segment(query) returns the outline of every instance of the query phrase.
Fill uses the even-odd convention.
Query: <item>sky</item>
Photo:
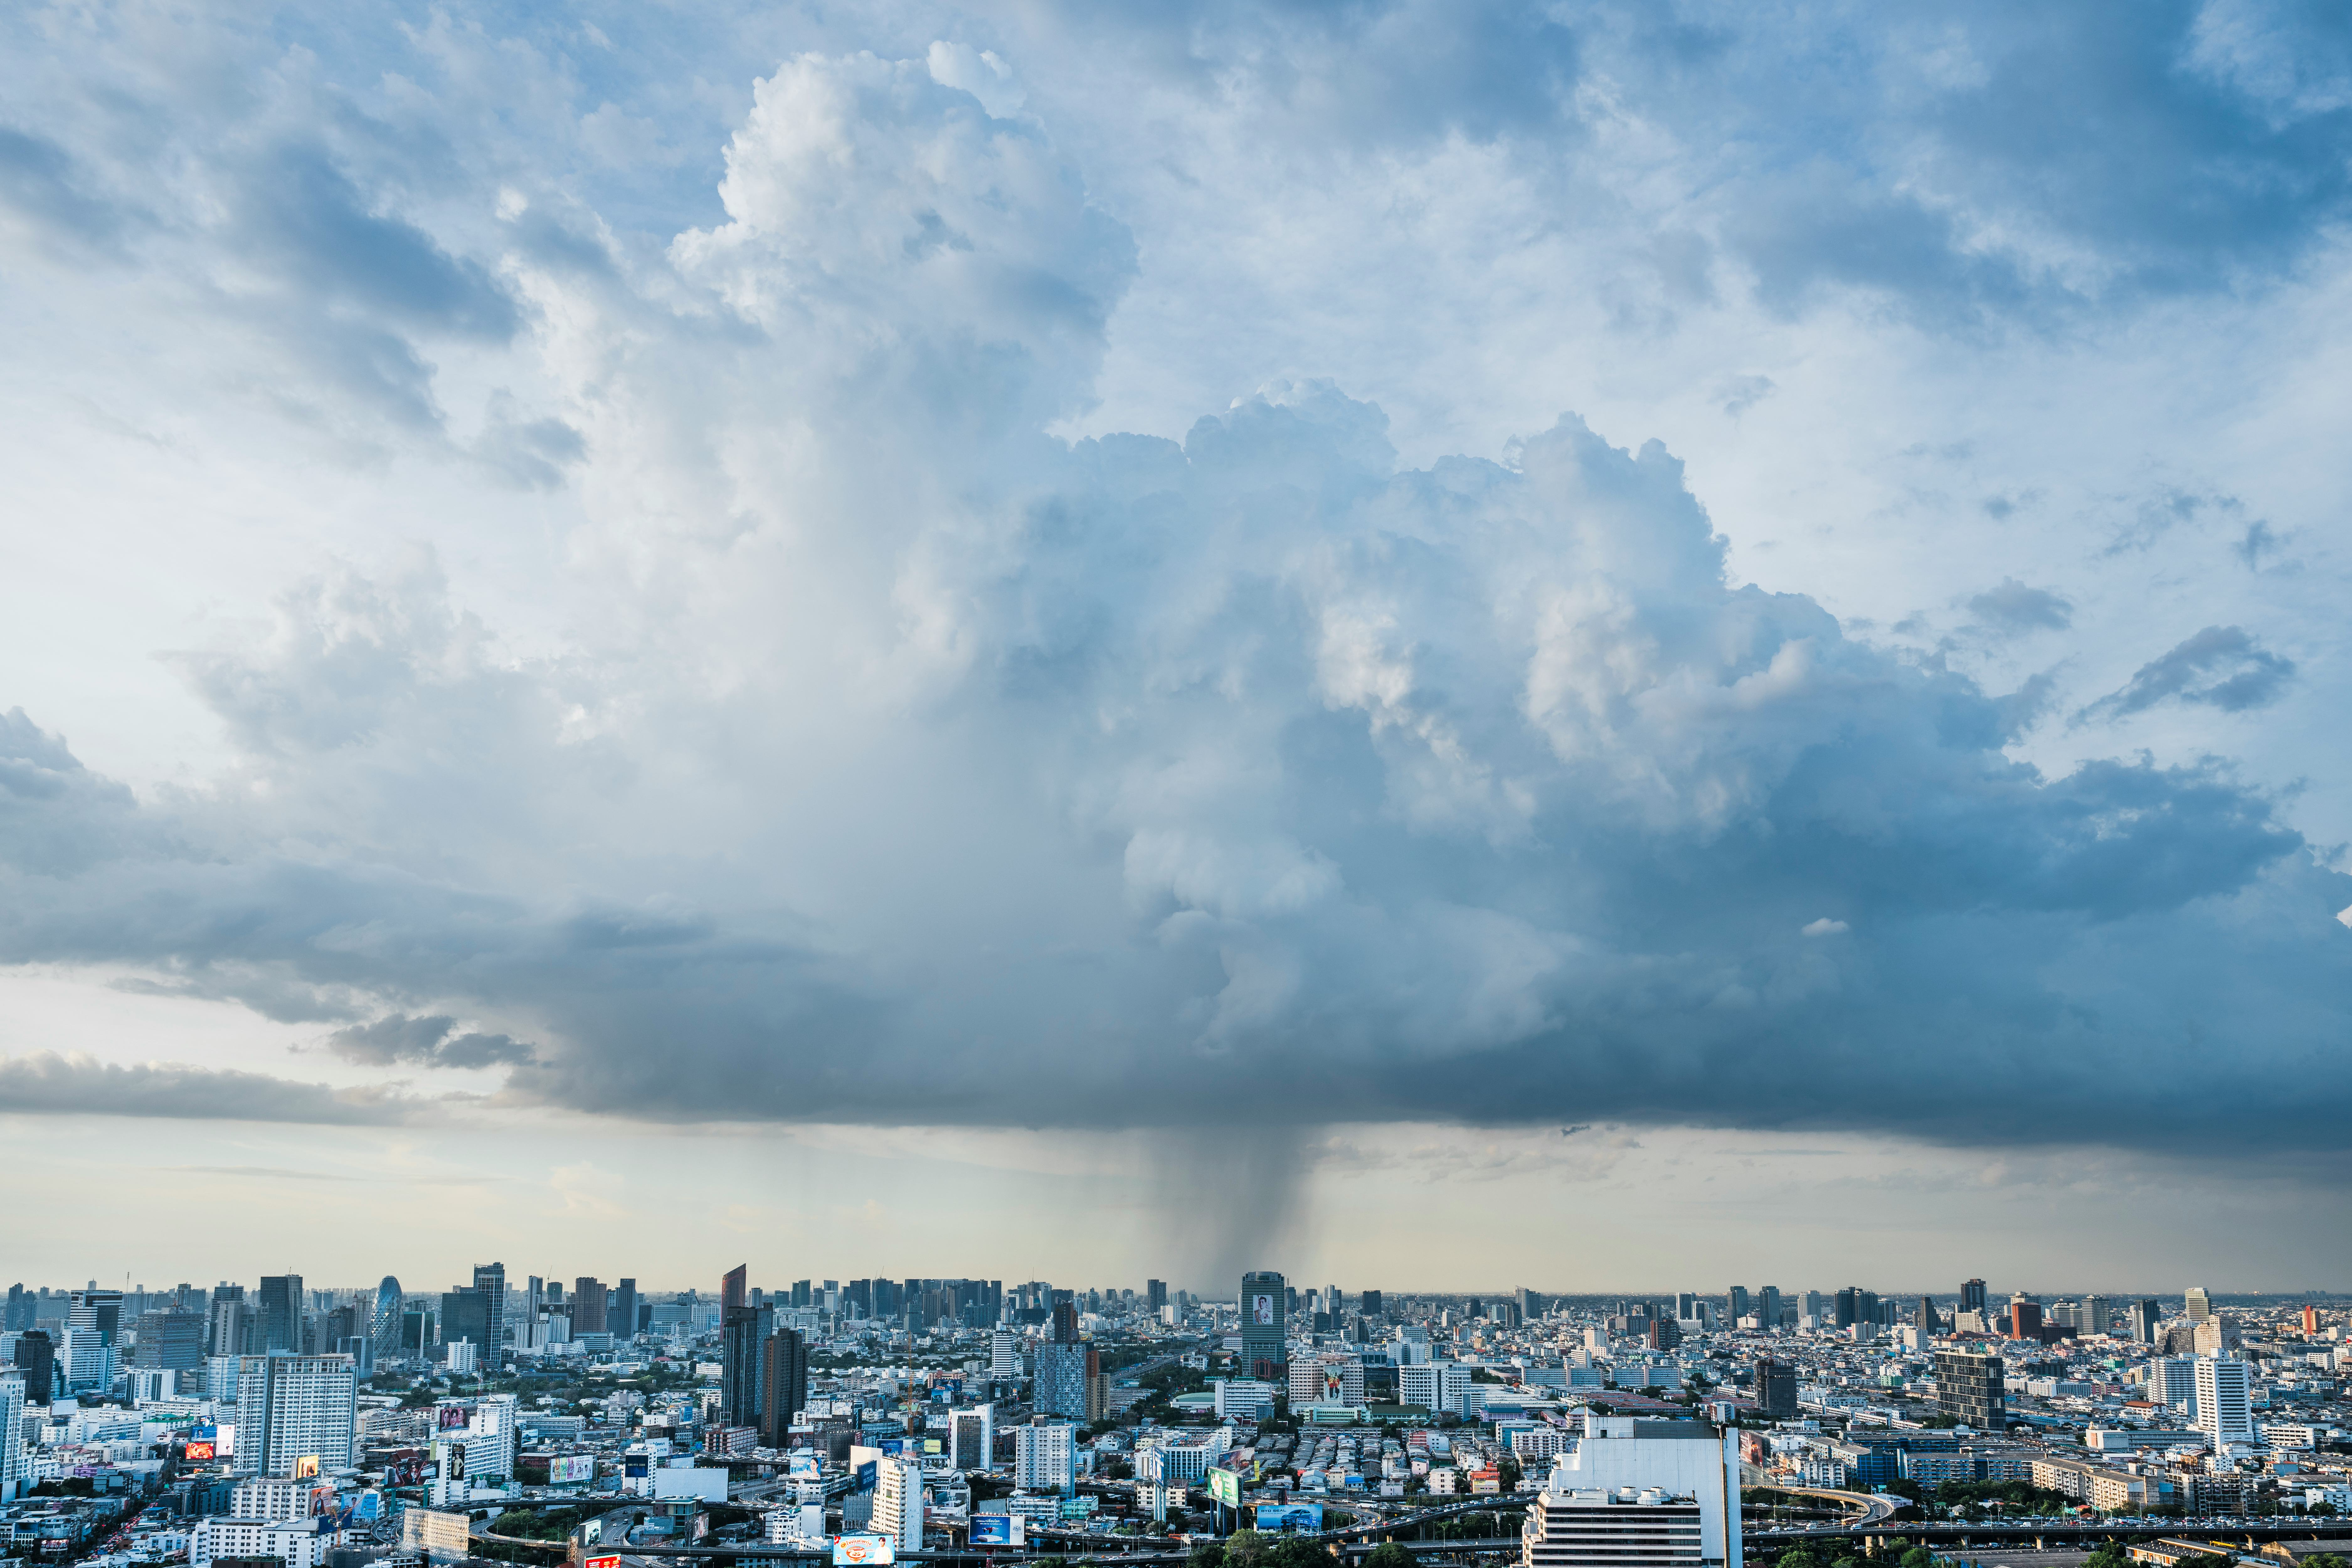
[[[37,1194],[0,1226],[9,1279],[459,1280],[474,1264],[703,1287],[742,1260],[761,1278],[962,1275],[1226,1291],[1244,1267],[1390,1289],[1818,1288],[2257,1290],[2352,1287],[2341,1203],[2352,1114],[2352,668],[2344,658],[2352,331],[2352,22],[2322,5],[1055,4],[261,5],[74,1],[0,14],[0,1133]]]

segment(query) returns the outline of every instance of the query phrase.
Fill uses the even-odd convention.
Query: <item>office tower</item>
[[[795,1309],[810,1308],[814,1304],[814,1287],[810,1279],[802,1279],[793,1282],[791,1288],[791,1305]]]
[[[467,1343],[474,1347],[478,1366],[487,1367],[491,1364],[488,1349],[490,1320],[488,1300],[484,1293],[470,1287],[460,1287],[444,1293],[440,1300],[440,1329],[443,1344]]]
[[[27,1292],[22,1283],[10,1286],[4,1317],[0,1315],[0,1331],[18,1332],[31,1329],[35,1324],[36,1298]]]
[[[948,1455],[952,1468],[960,1471],[987,1470],[993,1468],[993,1404],[982,1404],[951,1410]]]
[[[1165,1281],[1154,1279],[1147,1280],[1145,1295],[1145,1309],[1150,1315],[1157,1316],[1162,1308],[1168,1304],[1168,1292]]]
[[[877,1460],[876,1485],[870,1521],[871,1531],[891,1538],[896,1552],[916,1552],[922,1548],[924,1497],[921,1465],[919,1459],[886,1455]]]
[[[1378,1289],[1369,1289],[1361,1292],[1359,1300],[1359,1310],[1366,1317],[1378,1317],[1383,1315],[1383,1302],[1382,1292]]]
[[[1557,1460],[1538,1498],[1527,1510],[1520,1558],[1523,1568],[1674,1568],[1743,1562],[1737,1437],[1699,1421],[1650,1421],[1586,1415],[1585,1437]]]
[[[574,1337],[608,1331],[609,1291],[604,1284],[592,1277],[579,1277],[574,1281],[572,1324]]]
[[[266,1477],[291,1477],[307,1468],[323,1474],[354,1463],[356,1373],[352,1359],[342,1355],[268,1354],[241,1360],[238,1375],[237,1463]]]
[[[1726,1299],[1727,1314],[1732,1325],[1737,1326],[1740,1320],[1748,1317],[1752,1310],[1749,1294],[1746,1288],[1735,1285],[1727,1289]]]
[[[720,1308],[723,1322],[726,1312],[748,1306],[747,1289],[748,1264],[740,1264],[723,1275],[720,1292]]]
[[[1241,1375],[1281,1384],[1286,1379],[1286,1297],[1283,1275],[1270,1270],[1245,1273],[1241,1283]]]
[[[989,1374],[992,1379],[1016,1378],[1021,1375],[1021,1355],[1019,1335],[1009,1330],[998,1329],[990,1335],[990,1361]]]
[[[167,1309],[142,1313],[138,1321],[138,1340],[134,1348],[132,1364],[143,1368],[189,1371],[201,1364],[205,1354],[205,1320],[196,1313]]]
[[[2105,1297],[2094,1294],[2083,1297],[2076,1309],[2075,1324],[2080,1336],[2107,1335],[2112,1307]]]
[[[1050,1337],[1053,1343],[1059,1344],[1076,1343],[1078,1340],[1076,1307],[1072,1301],[1055,1300],[1050,1310]]]
[[[1033,1491],[1066,1493],[1074,1489],[1076,1470],[1076,1428],[1071,1424],[1040,1417],[1013,1429],[1015,1441],[1013,1479],[1016,1489]]]
[[[1856,1288],[1849,1287],[1835,1292],[1832,1322],[1835,1327],[1843,1329],[1853,1325],[1859,1319],[1857,1303],[1860,1292]]]
[[[1823,1299],[1818,1292],[1808,1289],[1797,1293],[1797,1309],[1800,1319],[1811,1318],[1818,1324],[1823,1319]]]
[[[280,1350],[299,1352],[302,1349],[303,1283],[299,1274],[262,1278],[256,1311],[259,1325],[259,1349],[264,1352]]]
[[[766,1342],[774,1331],[773,1308],[743,1306],[724,1310],[720,1330],[720,1366],[719,1412],[722,1426],[754,1426],[760,1424],[763,1405],[763,1377],[766,1368]]]
[[[15,1342],[13,1352],[13,1368],[24,1380],[26,1400],[32,1404],[45,1405],[52,1403],[55,1383],[55,1345],[45,1331],[36,1329],[22,1331]]]
[[[1784,1311],[1781,1295],[1777,1287],[1768,1285],[1758,1289],[1753,1310],[1763,1329],[1777,1332],[1783,1325]]]
[[[369,1334],[373,1345],[373,1358],[387,1361],[397,1360],[402,1353],[400,1342],[400,1321],[403,1304],[403,1290],[396,1277],[384,1276],[377,1288],[369,1325]]]
[[[2194,1423],[2218,1451],[2225,1444],[2250,1444],[2257,1437],[2251,1417],[2251,1393],[2248,1363],[2235,1359],[2200,1356],[2195,1361],[2196,1403]]]
[[[1933,1335],[1940,1331],[1940,1317],[1931,1298],[1924,1295],[1917,1299],[1914,1317],[1914,1325],[1924,1335]]]
[[[224,1285],[215,1289],[211,1303],[207,1340],[207,1357],[237,1356],[260,1350],[257,1325],[244,1297],[243,1287]]]
[[[495,1372],[499,1364],[506,1333],[506,1277],[502,1262],[476,1266],[473,1272],[473,1289],[484,1298],[486,1324],[483,1355],[488,1370]]]
[[[2126,1307],[2127,1326],[2130,1338],[2141,1343],[2153,1343],[2157,1339],[2162,1319],[2160,1303],[2156,1299],[2145,1299]]]
[[[763,1446],[779,1448],[788,1446],[793,1421],[806,1407],[809,1367],[806,1342],[798,1331],[787,1328],[772,1331],[763,1343],[758,1421]]]
[[[27,1393],[25,1378],[12,1372],[0,1375],[0,1504],[13,1503],[26,1488],[25,1481],[25,1459],[23,1439],[23,1409]]]
[[[2196,1362],[2190,1357],[2153,1357],[2147,1364],[2147,1396],[2152,1403],[2179,1410],[2194,1418],[2197,1409]]]
[[[1057,1341],[1042,1345],[1036,1350],[1032,1404],[1038,1412],[1083,1421],[1095,1419],[1099,1413],[1093,1409],[1095,1386],[1100,1375],[1099,1353],[1094,1345]]]
[[[123,1307],[122,1291],[91,1289],[71,1291],[66,1326],[69,1330],[85,1330],[98,1335],[97,1342],[110,1347],[118,1344]]]
[[[635,1279],[621,1279],[610,1295],[607,1329],[614,1337],[616,1346],[634,1338],[638,1331],[638,1299]]]
[[[2204,1287],[2192,1287],[2186,1291],[2184,1300],[2187,1319],[2192,1326],[2207,1320],[2212,1313],[2209,1293]]]
[[[1971,1279],[1962,1283],[1957,1311],[1982,1313],[1987,1310],[1987,1289],[1985,1281],[1980,1279]]]
[[[1955,1350],[1935,1352],[1933,1361],[1937,1412],[1977,1430],[1999,1431],[2006,1428],[2004,1366],[1999,1355]]]
[[[2008,1306],[2004,1326],[2009,1338],[2040,1340],[2042,1322],[2042,1311],[2039,1303],[2021,1291],[2013,1294]]]
[[[1793,1419],[1799,1413],[1796,1371],[1794,1364],[1767,1357],[1757,1359],[1753,1364],[1756,1399],[1759,1414],[1769,1419]]]

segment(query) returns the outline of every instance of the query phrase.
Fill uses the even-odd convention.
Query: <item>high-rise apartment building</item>
[[[2217,1450],[2224,1444],[2250,1444],[2257,1439],[2252,1418],[2250,1369],[2247,1363],[2231,1358],[2200,1356],[2194,1364],[2197,1395],[2194,1423]]]
[[[2000,1431],[2006,1428],[2004,1370],[2000,1356],[1958,1350],[1937,1351],[1933,1358],[1937,1412],[1979,1431]]]
[[[591,1277],[577,1277],[573,1289],[572,1332],[575,1339],[583,1335],[608,1332],[609,1290],[603,1282]]]
[[[1521,1568],[1709,1568],[1743,1562],[1736,1438],[1701,1421],[1651,1421],[1586,1415],[1584,1438],[1556,1461],[1542,1491],[1527,1510],[1522,1534]]]
[[[762,1363],[757,1418],[763,1446],[781,1448],[789,1445],[792,1424],[808,1404],[809,1359],[807,1343],[800,1331],[787,1328],[772,1331],[761,1347]]]
[[[1148,1312],[1156,1317],[1168,1303],[1168,1289],[1164,1280],[1155,1279],[1147,1280],[1145,1298],[1145,1306]]]
[[[952,1468],[961,1471],[993,1469],[994,1406],[991,1403],[952,1409],[950,1419],[949,1457]]]
[[[725,1309],[720,1328],[720,1359],[719,1416],[722,1426],[758,1426],[763,1408],[763,1376],[766,1370],[765,1344],[774,1331],[773,1308],[747,1305]]]
[[[1271,1271],[1254,1271],[1244,1274],[1241,1286],[1241,1374],[1281,1384],[1286,1381],[1286,1290],[1282,1274]]]
[[[2168,1406],[2194,1417],[2197,1407],[2196,1362],[2193,1357],[2153,1357],[2147,1364],[2147,1397],[2156,1405]]]
[[[1017,1489],[1033,1491],[1066,1493],[1074,1489],[1076,1472],[1076,1427],[1067,1422],[1052,1421],[1041,1416],[1013,1429],[1015,1453],[1013,1480]]]
[[[1098,1350],[1090,1343],[1054,1342],[1040,1345],[1035,1352],[1032,1405],[1039,1412],[1076,1420],[1091,1421],[1099,1418],[1101,1372]]]
[[[26,1488],[25,1481],[25,1458],[23,1437],[23,1411],[26,1395],[26,1382],[21,1374],[12,1371],[0,1374],[0,1504],[13,1503]]]
[[[991,1332],[989,1376],[992,1379],[1018,1378],[1022,1372],[1020,1336],[1010,1330],[999,1329]]]
[[[1778,1331],[1783,1325],[1784,1311],[1781,1293],[1776,1286],[1766,1285],[1758,1290],[1754,1305],[1754,1312],[1764,1329],[1769,1331]]]
[[[238,1375],[238,1467],[273,1477],[295,1476],[308,1460],[320,1472],[349,1467],[354,1462],[356,1369],[352,1357],[341,1355],[273,1354],[242,1359]]]
[[[2156,1299],[2145,1299],[2128,1305],[2126,1310],[2129,1336],[2140,1343],[2153,1343],[2157,1340],[2162,1320],[2161,1305]]]
[[[877,1476],[870,1525],[872,1531],[889,1537],[898,1552],[919,1552],[923,1545],[924,1496],[921,1463],[917,1459],[886,1455],[876,1461]]]
[[[614,1334],[616,1346],[633,1339],[640,1330],[638,1294],[635,1279],[621,1279],[612,1292],[608,1312],[608,1331]]]

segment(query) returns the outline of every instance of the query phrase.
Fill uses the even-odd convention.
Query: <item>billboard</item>
[[[1281,1504],[1261,1503],[1255,1507],[1256,1529],[1262,1532],[1275,1531],[1319,1532],[1323,1528],[1323,1506],[1319,1504]]]
[[[1020,1547],[1026,1545],[1026,1519],[1021,1516],[992,1513],[974,1515],[971,1521],[970,1543],[972,1547],[990,1546]]]
[[[877,1461],[868,1460],[858,1465],[855,1471],[853,1489],[863,1492],[875,1489],[877,1484]]]
[[[619,1555],[600,1555],[584,1558],[581,1568],[621,1568],[622,1559]]]
[[[1257,1326],[1273,1327],[1276,1322],[1276,1297],[1269,1292],[1253,1293],[1251,1300],[1251,1321]]]
[[[212,1462],[216,1458],[216,1444],[212,1440],[192,1440],[185,1445],[184,1457],[187,1462],[194,1463]]]
[[[895,1562],[894,1542],[890,1536],[879,1534],[845,1534],[833,1538],[833,1563],[836,1565],[847,1565],[851,1568],[866,1568],[870,1565],[889,1564]]]
[[[624,1454],[623,1458],[623,1470],[625,1478],[642,1479],[650,1475],[650,1457],[644,1454]]]
[[[320,1457],[316,1455],[299,1456],[295,1461],[293,1473],[294,1479],[309,1479],[320,1477],[321,1466]]]
[[[199,1422],[191,1426],[187,1435],[191,1441],[216,1442],[218,1437],[218,1428],[211,1422]]]
[[[1229,1468],[1220,1467],[1210,1468],[1207,1473],[1208,1489],[1213,1500],[1227,1506],[1239,1508],[1242,1500],[1241,1483],[1238,1472]]]
[[[795,1479],[815,1479],[820,1473],[819,1458],[814,1451],[799,1450],[787,1455],[786,1472],[788,1477]]]
[[[909,1437],[901,1436],[882,1438],[877,1445],[885,1455],[896,1457],[910,1455],[917,1451],[916,1440]]]
[[[465,1428],[468,1424],[468,1413],[463,1406],[453,1405],[443,1405],[437,1410],[436,1429],[444,1431]]]
[[[593,1455],[567,1455],[550,1458],[547,1484],[555,1485],[593,1482],[595,1471],[595,1459]]]

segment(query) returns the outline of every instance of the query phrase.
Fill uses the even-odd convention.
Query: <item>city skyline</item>
[[[2123,1289],[2151,1268],[2281,1290],[2350,1288],[2352,671],[2342,619],[2352,486],[2340,447],[2352,271],[2335,18],[2227,4],[1953,15],[1472,5],[519,5],[460,22],[421,0],[341,7],[58,3],[0,16],[0,1126],[40,1205],[7,1239],[29,1279],[263,1254],[293,1230],[352,1278],[642,1231],[644,1275],[690,1278],[750,1237],[854,1268],[914,1257],[977,1273],[1013,1226],[1038,1269],[1224,1279],[1272,1254],[1335,1278],[1487,1279],[1549,1253],[1606,1290],[1673,1277],[1690,1256],[1746,1278],[1949,1270]]]

